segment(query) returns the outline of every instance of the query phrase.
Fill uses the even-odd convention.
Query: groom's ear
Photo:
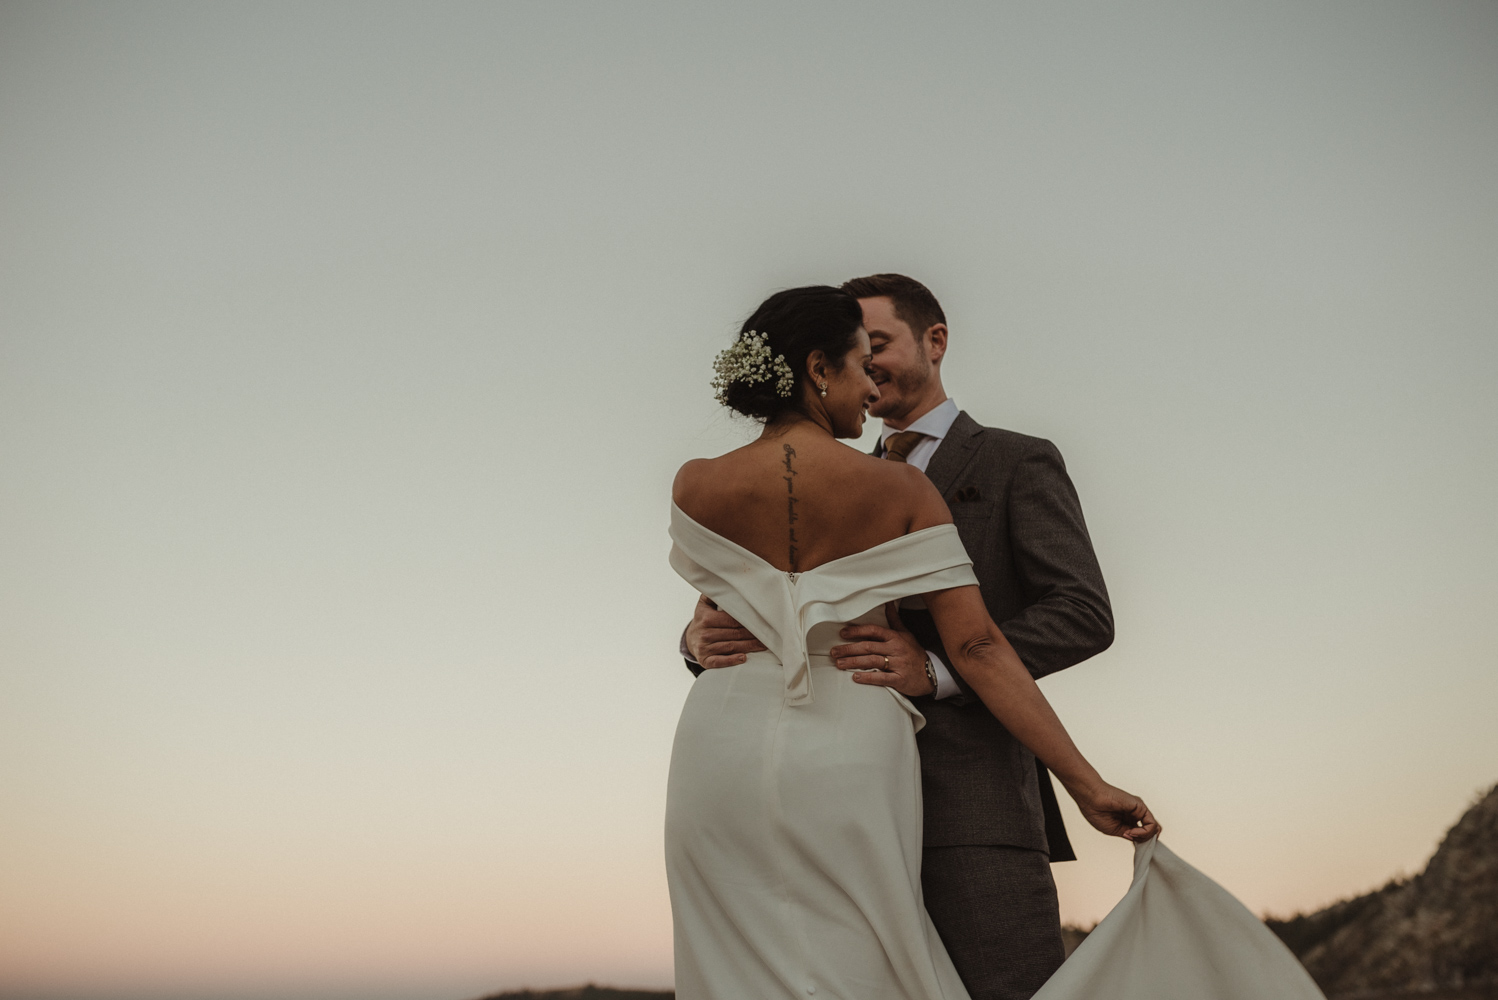
[[[930,361],[935,365],[941,361],[947,348],[948,336],[947,326],[943,323],[937,323],[928,328],[925,335],[925,347]]]

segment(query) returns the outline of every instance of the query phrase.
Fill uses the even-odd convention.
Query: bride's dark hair
[[[725,405],[746,416],[766,421],[801,408],[806,361],[812,351],[821,349],[833,364],[839,364],[856,344],[855,334],[862,323],[862,309],[853,294],[832,286],[816,285],[780,291],[766,299],[742,325],[740,335],[753,331],[767,337],[771,357],[783,356],[793,374],[794,383],[788,396],[779,395],[775,377],[757,382],[735,381],[728,386],[724,396]]]

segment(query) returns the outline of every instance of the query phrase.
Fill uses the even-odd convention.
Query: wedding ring
[[[888,672],[889,670],[889,658],[886,654],[884,657],[883,671]]]

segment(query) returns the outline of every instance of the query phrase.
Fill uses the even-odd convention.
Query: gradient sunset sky
[[[771,290],[895,269],[929,283],[951,320],[946,385],[976,420],[1054,439],[1077,485],[1119,622],[1113,649],[1042,684],[1102,774],[1149,799],[1173,849],[1263,914],[1310,909],[1418,869],[1472,797],[1498,777],[1498,6],[1488,3],[1171,4],[39,3],[0,3],[0,942],[0,997],[455,1000],[518,985],[671,983],[670,919],[659,840],[674,720],[692,681],[674,651],[694,594],[666,566],[668,484],[681,461],[738,446],[755,432],[712,402],[710,360]],[[1065,918],[1090,924],[1124,892],[1130,847],[1087,831],[1071,810],[1080,862],[1056,867]]]

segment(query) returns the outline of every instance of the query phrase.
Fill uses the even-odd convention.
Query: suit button
[[[806,991],[808,995],[815,995],[817,991],[815,984],[811,984],[806,987]]]

